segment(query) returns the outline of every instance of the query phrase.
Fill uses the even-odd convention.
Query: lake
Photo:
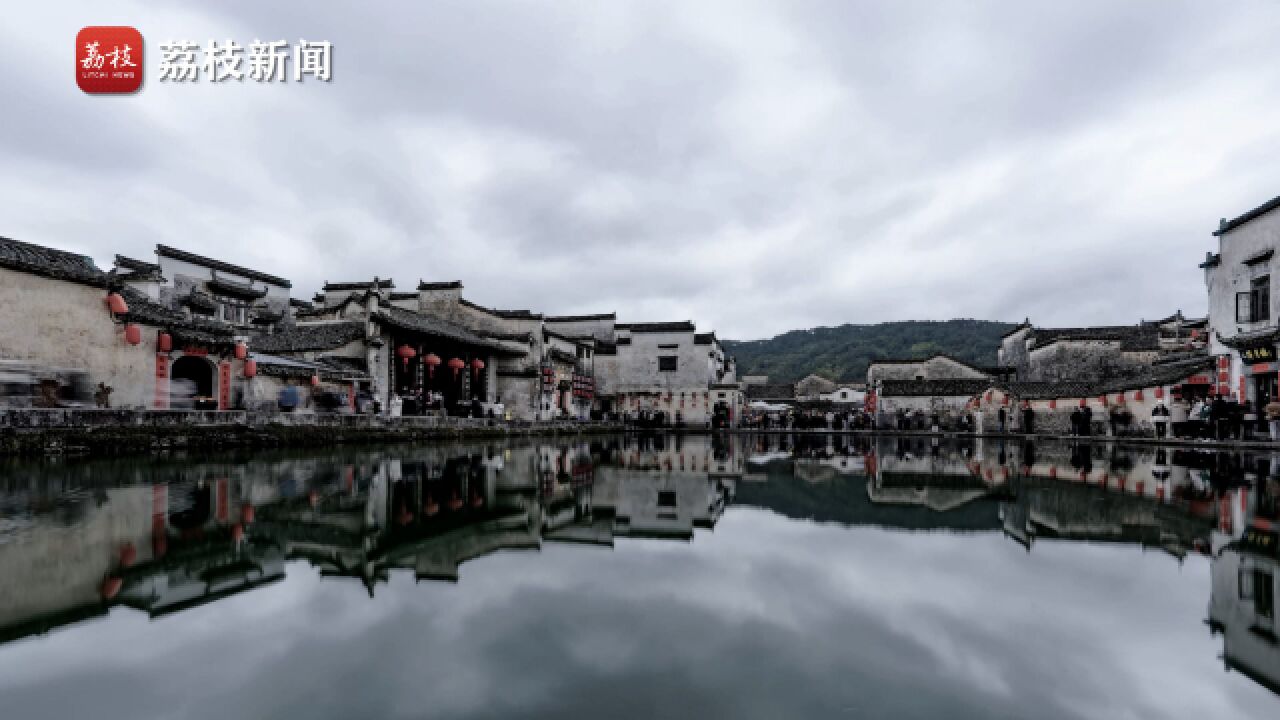
[[[652,435],[200,456],[0,463],[0,717],[33,718],[507,718],[516,717],[1275,718],[1280,711],[1280,650],[1274,628],[1277,499],[1280,495],[1280,456],[1195,449],[883,437]]]

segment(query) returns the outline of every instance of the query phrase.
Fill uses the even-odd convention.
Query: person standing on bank
[[[1163,439],[1166,437],[1171,414],[1168,408],[1161,399],[1156,404],[1152,411],[1152,421],[1157,439]]]
[[[1081,422],[1081,434],[1087,437],[1091,435],[1092,431],[1092,418],[1093,410],[1086,404],[1081,410],[1082,417]]]
[[[1081,428],[1083,420],[1083,415],[1080,408],[1076,407],[1070,414],[1070,434],[1073,436],[1079,436],[1081,433]]]
[[[1024,435],[1033,435],[1035,431],[1034,426],[1035,417],[1034,412],[1029,401],[1024,401],[1022,412],[1022,430]]]
[[[1005,409],[1003,406],[999,408],[997,416],[998,422],[998,428],[1000,433],[1006,433],[1007,414]]]

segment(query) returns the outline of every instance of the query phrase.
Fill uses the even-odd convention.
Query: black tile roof
[[[555,331],[544,327],[543,332],[544,337],[555,338],[579,345],[593,345],[595,341],[594,336],[589,334],[581,335],[572,335]]]
[[[158,264],[142,261],[117,254],[114,259],[115,265],[120,268],[124,268],[133,271],[150,272],[158,274],[162,271]]]
[[[512,355],[522,354],[499,341],[481,336],[464,327],[436,318],[392,306],[386,306],[373,314],[374,319],[391,327],[415,333],[433,336],[490,349],[503,354]]]
[[[393,301],[416,300],[420,297],[418,292],[393,292],[389,294],[389,300]]]
[[[288,288],[292,287],[291,282],[283,278],[229,263],[163,245],[157,245],[156,256],[167,257],[256,280]]]
[[[314,306],[312,302],[296,298],[290,298],[289,303],[291,307],[302,309],[312,309]]]
[[[430,282],[420,281],[418,285],[418,290],[432,290],[455,289],[460,289],[464,286],[461,281]]]
[[[484,336],[499,340],[524,343],[526,344],[531,343],[534,339],[533,333],[527,332],[484,332]]]
[[[322,290],[326,292],[337,291],[347,291],[362,290],[372,288],[375,284],[375,280],[368,281],[325,283]],[[380,289],[391,289],[395,287],[393,280],[387,279],[385,280],[376,280],[376,286]]]
[[[795,390],[794,385],[788,384],[769,384],[767,385],[750,385],[745,388],[745,397],[749,400],[795,399]]]
[[[573,315],[551,316],[545,316],[544,321],[550,323],[559,323],[589,321],[604,320],[612,320],[616,319],[616,313],[605,313],[601,314]]]
[[[559,348],[550,348],[549,353],[550,357],[559,361],[571,364],[576,362],[577,358],[575,354],[563,350]]]
[[[1002,340],[1022,330],[1033,327],[1032,326],[1028,318],[1000,336]]]
[[[106,287],[108,283],[108,275],[98,268],[90,257],[23,242],[0,236],[0,266],[10,269],[55,279],[98,287]]]
[[[268,353],[279,353],[332,350],[365,337],[364,322],[345,322],[311,323],[299,324],[285,331],[255,337],[250,344],[253,350]]]
[[[188,295],[181,299],[181,303],[189,307],[194,311],[199,311],[209,314],[216,312],[220,305],[211,297],[205,293],[197,290],[192,290]]]
[[[267,287],[255,288],[252,283],[241,283],[227,278],[215,276],[206,282],[207,287],[220,294],[249,299],[258,299],[264,297],[268,291]]]
[[[707,333],[696,333],[694,336],[694,343],[697,345],[710,345],[716,343],[716,337],[714,332],[709,332]]]
[[[935,353],[926,357],[914,358],[895,358],[873,359],[869,365],[886,364],[896,365],[901,364],[921,364],[934,359],[942,358],[979,372],[987,372],[988,368],[983,367],[947,354],[941,353]]]
[[[516,310],[505,310],[489,308],[478,304],[463,298],[459,298],[459,303],[467,307],[498,317],[509,319],[541,319],[542,315],[531,311],[522,309]]]
[[[1034,340],[1034,349],[1042,348],[1057,342],[1084,341],[1120,342],[1123,350],[1139,350],[1158,349],[1158,337],[1159,329],[1157,323],[1142,323],[1136,325],[1063,328],[1035,328],[1028,337]]]
[[[880,382],[880,395],[888,397],[966,397],[978,394],[993,386],[993,381],[986,378],[953,378],[950,379],[900,380],[884,380]]]
[[[1280,195],[1263,204],[1229,221],[1225,220],[1221,221],[1218,229],[1212,233],[1215,236],[1220,236],[1260,216],[1280,207]]]
[[[235,329],[226,323],[195,317],[189,318],[181,312],[150,300],[146,295],[131,288],[126,287],[119,290],[129,307],[129,311],[121,318],[126,321],[163,329],[170,333],[178,347],[192,345],[214,347],[229,347],[234,341]]]
[[[628,330],[634,333],[657,333],[696,332],[696,325],[690,321],[675,321],[670,322],[628,323],[618,323],[615,327],[619,330]]]

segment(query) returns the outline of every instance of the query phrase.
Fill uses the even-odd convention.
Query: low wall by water
[[[0,456],[62,454],[115,455],[178,449],[209,450],[244,447],[312,447],[339,444],[382,442],[406,442],[435,439],[516,435],[554,435],[615,432],[622,429],[617,425],[564,422],[510,422],[480,418],[410,417],[389,418],[367,415],[260,413],[241,411],[160,411],[100,409],[14,409],[0,412]]]

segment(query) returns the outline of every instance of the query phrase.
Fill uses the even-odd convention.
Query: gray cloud
[[[437,2],[363,9],[236,2],[211,9],[127,6],[105,18],[95,5],[29,6],[0,32],[0,63],[24,69],[0,80],[10,108],[0,140],[0,226],[5,234],[109,258],[115,251],[144,256],[159,241],[290,276],[303,297],[325,280],[392,275],[405,287],[422,278],[464,280],[470,299],[489,305],[566,312],[617,310],[626,319],[692,318],[728,337],[750,338],[818,324],[964,316],[1070,324],[1128,321],[1206,307],[1198,262],[1218,217],[1244,212],[1280,189],[1280,141],[1271,125],[1280,112],[1274,33],[1280,14],[1275,3],[1099,2],[1016,5],[992,2],[941,8],[934,2],[485,3]],[[336,45],[333,83],[177,87],[155,81],[159,41],[226,39],[328,39]],[[134,23],[148,39],[147,86],[128,98],[84,97],[70,80],[69,49],[80,25],[105,22]]]

